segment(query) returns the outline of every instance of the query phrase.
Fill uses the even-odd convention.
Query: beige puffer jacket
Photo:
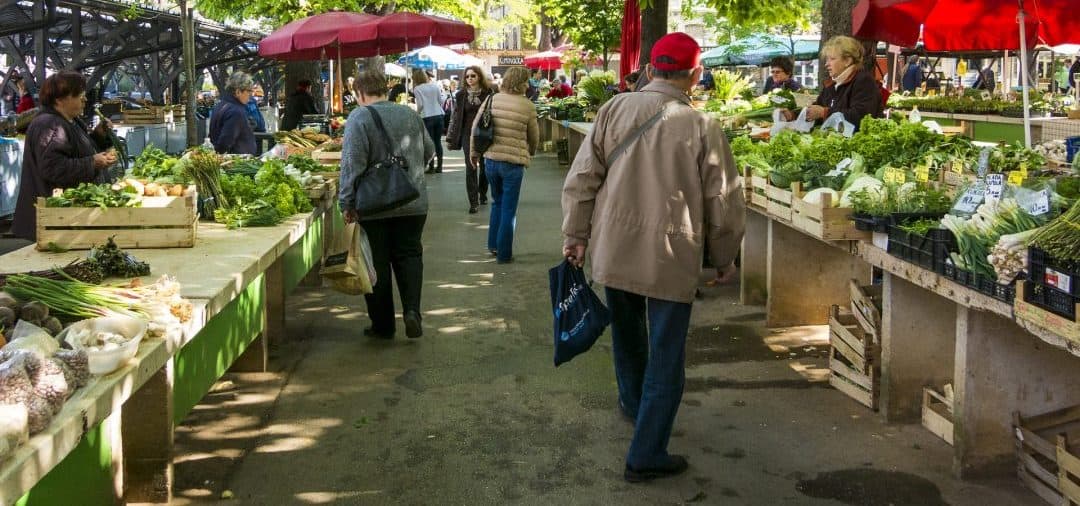
[[[491,106],[495,129],[495,142],[483,154],[483,158],[528,166],[531,157],[536,151],[539,140],[539,128],[535,108],[532,102],[523,96],[497,92],[492,99]],[[488,104],[484,103],[478,112],[473,127],[479,122]],[[474,148],[471,155],[478,156]],[[475,147],[475,141],[470,144]]]

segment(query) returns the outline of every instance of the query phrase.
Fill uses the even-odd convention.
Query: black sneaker
[[[660,467],[636,470],[627,465],[624,472],[624,478],[627,482],[634,483],[646,482],[655,479],[664,478],[678,475],[684,473],[688,468],[688,463],[685,457],[678,455],[669,455],[670,461],[665,465]]]
[[[406,335],[409,338],[418,338],[422,336],[423,332],[421,324],[421,318],[418,312],[414,311],[406,311],[403,316],[405,325]]]
[[[478,212],[478,206],[474,205],[472,207],[471,205],[468,211],[469,214],[477,214]]]
[[[488,199],[485,197],[481,197],[479,200],[479,204],[481,205],[485,205],[488,203]]]

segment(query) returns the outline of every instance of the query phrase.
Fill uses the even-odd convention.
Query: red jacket
[[[24,94],[20,99],[16,107],[16,113],[20,114],[34,108],[35,106],[33,97],[29,94]]]
[[[563,98],[571,96],[574,94],[573,89],[569,85],[565,83],[561,83],[560,85],[552,87],[552,88],[546,96],[548,98]]]

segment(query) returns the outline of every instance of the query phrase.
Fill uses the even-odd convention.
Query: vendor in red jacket
[[[807,107],[807,120],[821,121],[836,113],[841,113],[846,121],[854,125],[857,130],[863,118],[868,116],[879,117],[883,115],[884,104],[882,99],[881,88],[869,71],[863,68],[863,47],[856,39],[845,36],[835,36],[825,43],[821,51],[826,55],[826,63],[832,82],[825,87],[813,104]],[[785,110],[783,112],[788,121],[794,120],[796,115],[793,111]]]
[[[75,71],[62,71],[47,78],[40,90],[41,111],[29,125],[26,135],[20,185],[11,232],[17,237],[34,241],[36,237],[36,198],[50,196],[54,188],[71,188],[83,183],[111,183],[111,177],[107,169],[117,161],[115,151],[105,151],[111,144],[106,133],[111,125],[106,119],[91,132],[81,118],[86,104],[86,79]]]
[[[567,82],[567,76],[560,76],[549,92],[546,96],[548,98],[563,98],[571,96],[574,94],[573,90]]]
[[[25,82],[21,76],[13,76],[12,80],[15,84],[20,98],[16,107],[16,113],[20,114],[34,108],[35,106],[34,100],[31,94],[29,93]]]

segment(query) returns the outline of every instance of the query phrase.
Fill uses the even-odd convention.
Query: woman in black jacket
[[[833,83],[823,89],[813,104],[807,107],[806,119],[819,122],[836,113],[843,114],[844,119],[858,129],[863,118],[868,116],[875,117],[883,116],[884,105],[880,87],[869,71],[863,68],[863,47],[856,39],[845,36],[834,36],[821,48],[826,56],[826,64]],[[791,111],[784,111],[785,116],[789,122],[797,116]]]
[[[62,71],[47,78],[40,91],[41,111],[29,125],[26,135],[20,185],[12,230],[14,236],[32,241],[36,239],[36,214],[35,205],[37,198],[50,196],[54,188],[71,188],[83,183],[107,183],[112,181],[108,168],[118,160],[114,151],[104,151],[111,146],[107,133],[112,124],[104,120],[91,132],[80,117],[86,105],[86,80],[81,74],[71,71]]]
[[[209,137],[216,151],[223,154],[243,154],[256,155],[257,149],[253,128],[248,121],[247,104],[253,93],[254,81],[249,75],[243,72],[235,72],[228,79],[225,92],[212,111],[209,126]]]
[[[455,96],[450,124],[447,136],[447,142],[450,150],[465,149],[466,183],[470,214],[478,213],[478,205],[487,203],[488,182],[484,171],[482,158],[478,165],[474,164],[468,155],[471,145],[471,129],[477,113],[484,102],[492,93],[490,84],[482,69],[476,65],[466,68],[462,80],[464,84]]]

